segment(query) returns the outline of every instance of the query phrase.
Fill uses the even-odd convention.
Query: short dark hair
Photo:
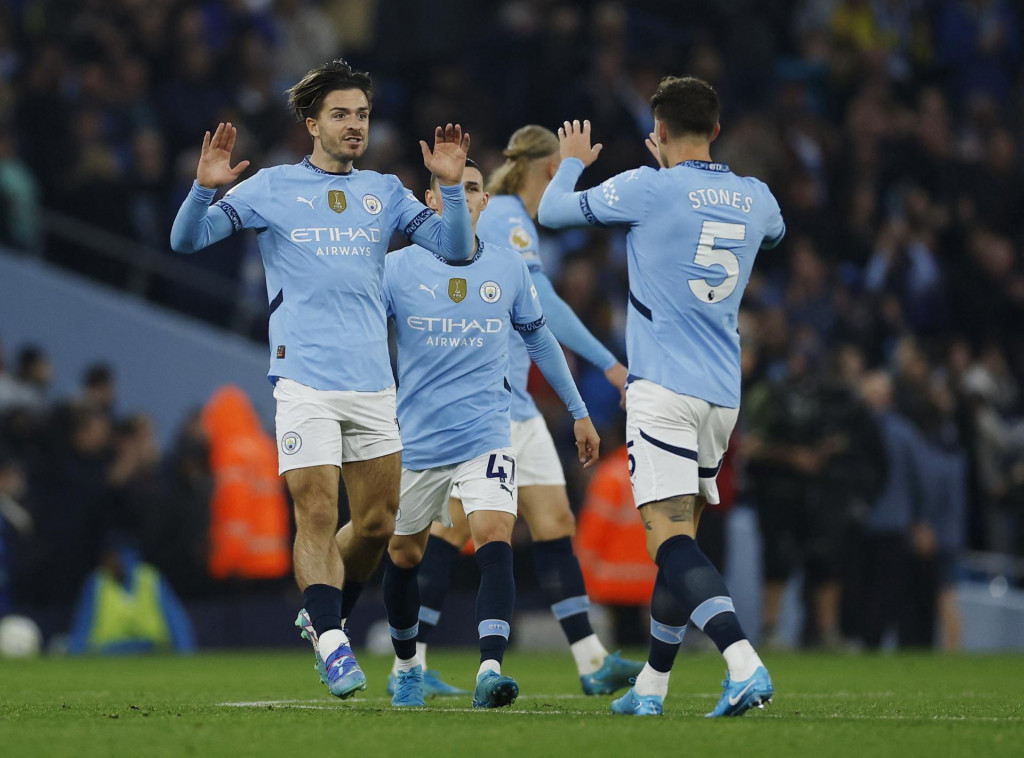
[[[439,187],[439,181],[436,175],[432,173],[430,177],[429,187],[433,191],[438,191]],[[473,168],[481,172],[482,176],[482,170],[476,162],[467,158],[466,163],[466,168]]]
[[[289,105],[298,121],[302,122],[309,117],[315,118],[319,112],[324,100],[329,93],[338,90],[360,89],[365,93],[368,102],[372,103],[372,80],[367,72],[355,71],[344,59],[337,59],[310,70],[302,79],[286,91]]]
[[[709,83],[696,77],[670,77],[663,78],[650,101],[651,111],[655,118],[666,125],[671,136],[680,137],[687,135],[697,135],[710,137],[719,121],[720,108],[717,94]]]

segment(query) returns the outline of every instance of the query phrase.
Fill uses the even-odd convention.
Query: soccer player
[[[367,685],[343,628],[343,582],[360,587],[375,569],[393,531],[398,502],[401,446],[395,411],[395,388],[388,355],[386,317],[380,294],[385,254],[392,230],[400,230],[424,248],[449,258],[465,258],[474,235],[460,182],[470,140],[458,125],[436,130],[433,150],[420,141],[425,166],[436,175],[449,210],[443,220],[413,197],[395,176],[354,169],[353,164],[367,148],[372,92],[371,78],[339,59],[312,70],[289,90],[289,105],[312,137],[312,153],[297,164],[266,168],[231,189],[224,198],[210,207],[216,188],[234,181],[250,162],[230,163],[237,131],[229,122],[205,135],[195,183],[173,222],[170,245],[179,253],[192,253],[244,228],[256,229],[266,273],[270,313],[271,381],[274,385],[279,465],[295,504],[296,535],[293,554],[296,579],[310,620],[320,674],[334,696],[345,698]],[[352,513],[352,522],[337,534],[339,474],[342,470]]]
[[[519,480],[519,509],[530,530],[538,579],[569,643],[585,695],[610,694],[625,686],[644,666],[607,651],[592,629],[588,614],[589,602],[581,570],[572,542],[575,526],[560,461],[546,423],[527,390],[530,358],[522,338],[511,335],[509,378],[512,389],[511,420],[511,442],[516,454]],[[540,125],[526,125],[513,133],[505,150],[505,163],[494,172],[487,184],[491,197],[477,227],[480,239],[519,251],[527,265],[550,329],[558,341],[603,370],[610,383],[624,393],[627,369],[592,335],[556,291],[542,268],[535,220],[540,199],[560,163],[558,136]],[[460,516],[461,505],[452,503],[453,528],[435,522],[421,569],[420,630],[429,634],[440,618],[452,563],[469,538],[469,527]],[[430,694],[442,695],[457,694],[461,691],[444,682],[436,672],[427,670],[424,684]],[[425,657],[427,642],[421,641],[420,656]]]
[[[627,390],[627,433],[628,459],[635,499],[647,532],[647,550],[659,568],[651,603],[651,637],[648,661],[632,689],[611,704],[614,713],[651,716],[662,712],[670,671],[688,621],[704,631],[723,654],[729,669],[722,696],[710,716],[737,716],[772,699],[773,686],[767,671],[741,629],[723,578],[694,542],[704,503],[718,503],[716,477],[737,416],[740,397],[740,343],[737,328],[738,307],[759,249],[776,247],[786,231],[777,202],[763,182],[734,175],[727,166],[711,161],[710,144],[720,132],[718,96],[711,86],[698,78],[664,78],[650,101],[655,126],[647,144],[658,160],[659,169],[641,168],[622,173],[585,192],[572,191],[581,171],[595,160],[602,145],[591,146],[589,121],[566,123],[559,131],[562,163],[539,204],[539,222],[548,226],[628,224],[627,242],[630,310],[627,319],[627,349],[630,378]]]
[[[426,255],[414,245],[393,253],[386,258],[383,297],[396,326],[398,353],[398,412],[404,448],[400,506],[386,561],[383,586],[385,604],[398,664],[392,705],[412,706],[424,704],[423,669],[417,658],[416,642],[420,604],[417,574],[433,520],[449,521],[449,495],[459,498],[466,514],[481,575],[475,611],[480,641],[480,663],[473,699],[474,708],[492,708],[511,704],[519,692],[515,680],[500,673],[515,599],[510,539],[517,512],[517,457],[511,445],[509,413],[511,390],[506,378],[511,329],[521,335],[528,352],[575,418],[575,435],[580,461],[588,468],[598,457],[599,439],[556,340],[546,325],[540,302],[525,261],[517,252],[477,240],[469,261],[454,261]],[[487,201],[481,170],[471,163],[462,175],[465,194],[474,225]],[[435,177],[425,198],[428,205],[447,216]]]

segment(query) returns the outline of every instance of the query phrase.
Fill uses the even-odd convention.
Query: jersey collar
[[[450,260],[445,258],[437,253],[433,253],[436,258],[447,265],[454,266],[464,266],[472,264],[480,258],[484,249],[484,244],[482,240],[477,237],[477,247],[475,255],[471,259],[463,260]]]
[[[729,166],[725,164],[700,160],[686,160],[676,165],[681,166],[695,168],[708,171],[719,172],[725,173],[730,171]]]
[[[354,168],[347,172],[330,172],[313,165],[310,160],[311,156],[307,155],[303,159],[300,165],[316,173],[323,175],[345,176],[349,176],[355,172]]]

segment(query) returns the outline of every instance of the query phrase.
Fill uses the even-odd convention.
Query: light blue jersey
[[[564,160],[540,203],[540,222],[555,227],[581,223],[629,225],[627,241],[630,305],[626,334],[629,372],[632,376],[647,379],[681,394],[697,397],[719,406],[734,408],[740,403],[740,340],[737,328],[738,308],[758,251],[776,246],[786,231],[777,201],[763,182],[753,178],[735,176],[724,164],[688,160],[670,169],[640,168],[622,173],[589,190],[574,194],[572,190],[584,166],[577,158]]]
[[[398,349],[398,383],[397,404],[403,447],[403,468],[417,471],[469,460],[491,450],[510,446],[510,388],[506,380],[510,330],[533,332],[543,328],[544,318],[524,260],[513,251],[481,242],[471,262],[449,263],[413,245],[388,255],[385,262],[383,296],[388,315],[395,319]]]
[[[477,235],[488,243],[513,249],[521,254],[531,275],[544,270],[539,252],[537,228],[517,195],[495,195],[490,198],[486,207],[480,216],[477,226]],[[523,341],[517,335],[510,335],[508,377],[512,392],[510,415],[513,421],[525,421],[540,414],[527,388],[531,362]]]
[[[172,248],[188,253],[242,229],[255,229],[265,269],[270,310],[271,381],[283,376],[318,390],[378,391],[394,384],[387,348],[386,318],[380,294],[385,256],[393,229],[450,257],[462,257],[450,251],[470,249],[472,230],[462,185],[440,188],[450,212],[443,219],[413,197],[395,176],[354,169],[346,174],[329,174],[306,160],[300,163],[264,169],[231,189],[224,198],[208,209],[214,191],[194,186],[177,217],[172,232]]]
[[[604,371],[616,363],[615,357],[590,333],[571,309],[557,294],[545,273],[539,251],[539,234],[533,221],[518,195],[496,195],[491,197],[477,224],[477,234],[485,241],[518,251],[525,261],[539,295],[548,325],[559,341]],[[520,337],[513,335],[510,341],[509,380],[512,390],[511,418],[515,421],[526,421],[540,414],[527,388],[531,361],[525,345]]]

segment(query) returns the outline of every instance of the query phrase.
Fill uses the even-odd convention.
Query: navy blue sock
[[[346,580],[343,581],[342,590],[342,595],[341,618],[346,621],[350,616],[363,590],[365,583]]]
[[[663,542],[657,553],[656,562],[665,577],[669,589],[683,608],[687,610],[693,623],[712,639],[721,652],[735,642],[746,639],[734,611],[733,603],[723,579],[715,567],[702,552],[692,538],[686,535],[677,535]]]
[[[417,621],[420,603],[419,589],[417,579],[418,567],[410,568],[398,568],[386,553],[384,560],[385,565],[382,588],[391,637],[395,653],[400,659],[407,660],[415,657],[418,626]]]
[[[579,561],[574,552],[571,537],[565,537],[560,539],[533,542],[537,578],[570,644],[574,643],[592,634],[593,630],[588,616],[589,602]]]
[[[310,617],[313,626],[318,636],[329,630],[341,628],[341,616],[342,594],[340,589],[329,585],[321,584],[311,584],[303,592],[303,601],[304,607]]]
[[[480,661],[495,660],[501,663],[508,644],[511,617],[514,609],[515,593],[511,545],[505,542],[495,541],[481,546],[475,553],[481,575],[476,607],[476,617],[480,639]]]
[[[674,596],[669,587],[663,571],[659,569],[653,591],[651,603],[651,633],[648,663],[654,669],[663,673],[670,672],[686,630],[689,614]]]
[[[426,643],[430,634],[438,623],[443,605],[450,586],[451,568],[460,551],[444,539],[430,535],[419,569],[420,610],[419,615],[420,628],[419,641]]]

